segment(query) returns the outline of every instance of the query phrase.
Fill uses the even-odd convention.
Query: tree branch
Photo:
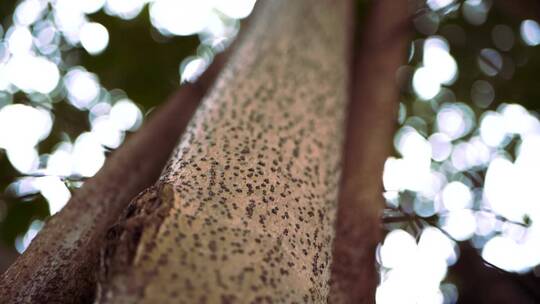
[[[396,122],[399,93],[395,78],[395,74],[400,65],[405,62],[409,32],[411,24],[406,0],[381,0],[371,1],[372,7],[367,21],[363,27],[363,38],[359,47],[354,52],[354,62],[353,80],[351,84],[344,164],[340,192],[336,233],[334,244],[331,291],[329,299],[329,303],[374,303],[375,290],[378,282],[375,264],[375,249],[381,238],[381,228],[380,215],[384,206],[384,200],[382,196],[382,174],[385,160],[389,156]]]

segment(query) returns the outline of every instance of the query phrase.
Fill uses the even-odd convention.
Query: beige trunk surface
[[[99,302],[112,303],[324,303],[328,295],[334,223],[340,172],[347,76],[347,1],[282,0],[278,1],[261,1],[262,7],[212,90],[198,110],[158,183],[135,199],[125,214],[125,218],[110,230],[106,250],[103,259]]]

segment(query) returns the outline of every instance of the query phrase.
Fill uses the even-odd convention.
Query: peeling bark
[[[339,176],[347,76],[347,65],[345,51],[348,32],[346,28],[346,1],[281,0],[260,2],[263,6],[225,69],[195,115],[176,151],[159,181],[133,201],[121,220],[110,230],[103,255],[98,303],[320,303],[326,301],[329,288],[331,249]]]
[[[351,97],[349,107],[342,180],[340,191],[332,272],[331,292],[329,298],[329,303],[375,303],[374,297],[378,279],[375,263],[375,249],[381,239],[380,216],[384,205],[382,181],[384,162],[391,152],[391,145],[396,123],[399,92],[396,82],[395,74],[399,66],[405,62],[408,39],[408,1],[404,0],[374,0],[366,23],[362,28],[363,37],[359,48],[355,52],[355,65],[351,87]]]
[[[148,122],[111,156],[99,172],[85,183],[82,188],[76,191],[64,209],[50,219],[22,256],[0,277],[0,303],[83,303],[92,301],[95,293],[95,273],[99,259],[99,251],[108,228],[114,223],[133,197],[156,181],[177,141],[207,89],[213,82],[223,63],[224,58],[219,58],[201,77],[195,84],[184,84],[175,95],[152,115]]]

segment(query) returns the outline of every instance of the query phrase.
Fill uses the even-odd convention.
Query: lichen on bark
[[[331,248],[339,178],[347,75],[346,49],[346,1],[302,1],[265,1],[213,89],[200,106],[163,174],[155,186],[135,200],[118,225],[112,228],[103,256],[99,298],[101,303],[321,303],[326,301],[330,274]]]

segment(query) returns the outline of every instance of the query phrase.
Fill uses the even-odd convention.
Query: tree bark
[[[405,62],[409,28],[408,0],[379,0],[371,2],[372,7],[362,31],[363,37],[359,46],[354,53],[355,60],[352,80],[348,117],[343,172],[339,200],[331,286],[329,303],[375,303],[374,297],[378,279],[375,262],[375,252],[377,244],[381,239],[380,218],[384,205],[382,181],[382,174],[385,161],[391,152],[391,145],[396,125],[399,93],[395,75],[399,66]]]
[[[0,298],[2,303],[79,303],[92,302],[95,294],[95,273],[99,259],[99,252],[108,228],[114,223],[131,200],[141,191],[156,181],[178,139],[207,89],[213,82],[223,62],[224,58],[219,58],[201,77],[195,84],[184,84],[170,100],[152,114],[150,120],[107,160],[103,168],[80,189],[76,191],[64,209],[50,219],[28,248],[0,278]]]
[[[230,62],[218,79],[217,84],[203,102],[159,181],[133,201],[121,220],[109,231],[102,261],[98,303],[326,303],[329,286],[331,251],[340,167],[347,76],[346,43],[348,35],[346,1],[281,0],[260,2],[263,6]]]

